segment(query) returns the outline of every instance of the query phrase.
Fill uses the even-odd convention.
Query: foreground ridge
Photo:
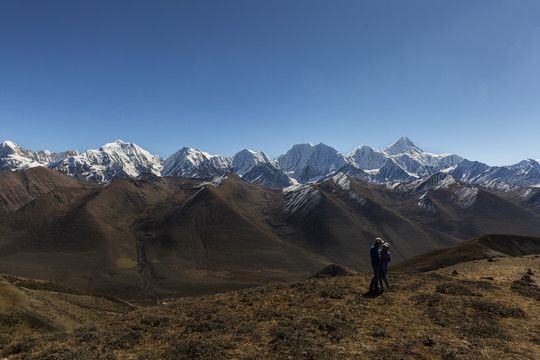
[[[540,271],[540,256],[475,261],[427,273],[389,273],[390,288],[376,297],[364,297],[370,274],[337,277],[313,278],[299,282],[268,286],[198,298],[180,300],[165,306],[143,308],[111,320],[87,324],[72,332],[57,332],[18,337],[0,337],[0,356],[29,358],[142,359],[215,359],[219,358],[256,359],[292,358],[297,359],[348,359],[355,358],[378,359],[382,358],[401,359],[412,358],[425,359],[446,358],[450,359],[509,358],[538,358],[540,354],[538,332],[540,313],[538,284]]]

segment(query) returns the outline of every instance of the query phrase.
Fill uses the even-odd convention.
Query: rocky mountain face
[[[183,148],[163,161],[158,155],[153,155],[134,144],[117,141],[83,153],[76,151],[53,153],[46,151],[31,152],[9,141],[0,144],[0,170],[7,171],[20,170],[37,166],[44,166],[58,171],[75,179],[106,183],[119,178],[138,178],[145,173],[186,178],[210,178],[234,172],[249,181],[269,187],[281,188],[296,184],[303,184],[328,178],[341,172],[357,179],[379,184],[389,184],[397,182],[414,182],[440,172],[449,174],[467,183],[480,185],[493,190],[510,191],[518,187],[532,187],[540,185],[540,160],[527,159],[517,164],[503,167],[492,167],[482,163],[468,160],[454,154],[433,154],[425,152],[412,143],[410,139],[403,137],[381,151],[367,146],[361,146],[345,156],[326,144],[297,144],[284,154],[273,160],[264,153],[245,149],[230,157],[209,154],[195,148]]]

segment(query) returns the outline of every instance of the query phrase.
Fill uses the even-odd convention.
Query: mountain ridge
[[[87,180],[99,183],[106,183],[119,178],[139,178],[144,174],[149,173],[160,176],[174,176],[188,178],[206,178],[222,176],[229,172],[237,174],[252,182],[271,187],[282,188],[295,184],[322,180],[342,172],[355,178],[379,184],[399,182],[411,182],[428,177],[438,172],[447,173],[467,183],[478,184],[490,189],[509,192],[517,187],[540,187],[540,160],[529,158],[512,165],[504,166],[491,166],[475,161],[471,161],[454,154],[433,154],[423,151],[404,135],[381,151],[365,145],[358,147],[345,156],[332,147],[324,144],[296,144],[289,150],[275,159],[270,159],[264,152],[245,149],[229,157],[209,154],[199,149],[184,147],[165,159],[151,154],[135,144],[118,140],[96,149],[80,153],[76,150],[59,153],[52,153],[46,150],[33,152],[25,149],[10,141],[0,143],[0,171],[14,171],[39,166],[47,167],[79,180]]]

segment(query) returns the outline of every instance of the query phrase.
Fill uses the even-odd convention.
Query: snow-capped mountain
[[[52,153],[47,150],[38,151],[34,152],[29,150],[24,149],[20,146],[10,141],[5,141],[0,144],[0,171],[15,171],[40,166],[47,166],[54,162],[60,161],[68,157],[78,155],[78,151],[70,151],[59,153]]]
[[[425,152],[413,144],[411,140],[406,137],[401,137],[401,138],[386,148],[385,148],[384,152],[392,157],[392,159],[406,171],[417,176],[422,177],[432,174],[440,170],[459,163],[464,159],[459,156],[454,154],[442,154],[438,155]]]
[[[333,175],[344,167],[349,164],[348,160],[341,154],[333,148],[324,144],[313,145],[309,143],[295,145],[285,154],[278,157],[277,161],[281,170],[294,179],[301,183],[306,183],[312,181],[316,181]]]
[[[397,182],[413,182],[424,179],[439,172],[450,175],[466,183],[478,184],[493,190],[509,191],[516,187],[540,187],[540,159],[527,159],[514,165],[499,167],[491,167],[483,163],[467,160],[455,154],[434,154],[423,151],[406,137],[402,137],[381,151],[367,146],[360,146],[345,156],[326,144],[297,144],[273,161],[263,152],[257,152],[245,149],[230,157],[209,154],[201,150],[185,147],[164,160],[132,143],[126,143],[119,140],[80,154],[77,150],[58,153],[46,151],[29,151],[10,141],[0,143],[0,171],[15,171],[37,166],[45,166],[77,179],[105,183],[117,178],[138,177],[146,173],[162,176],[173,176],[189,178],[208,178],[223,176],[229,172],[238,174],[248,181],[277,188],[327,179],[339,173],[343,173],[357,179],[379,184],[391,184]]]
[[[364,170],[375,170],[380,168],[384,165],[388,158],[388,154],[383,151],[371,148],[372,147],[364,145],[357,148],[346,156],[353,161],[360,168]]]
[[[263,152],[256,152],[244,149],[235,155],[232,160],[232,167],[231,172],[242,176],[245,180],[271,187],[283,188],[293,184],[293,180],[280,170],[277,160],[272,160]]]
[[[219,155],[211,155],[198,149],[184,147],[169,157],[164,161],[162,175],[165,176],[173,176],[189,178],[202,178],[222,176],[232,168],[232,159],[228,157],[224,157]]]
[[[294,145],[288,152],[277,159],[280,167],[287,175],[302,183],[324,179],[332,176],[338,172],[342,172],[355,178],[377,183],[385,183],[398,181],[411,182],[448,168],[459,163],[463,158],[453,154],[446,154],[438,155],[425,152],[416,146],[406,137],[402,137],[383,150],[374,149],[368,146],[360,146],[346,156],[342,155],[335,149],[323,144],[316,145],[308,144]]]
[[[137,177],[145,173],[161,174],[162,162],[159,156],[154,155],[134,144],[119,140],[105,145],[96,150],[88,150],[82,154],[75,150],[59,153],[52,153],[46,150],[34,152],[27,150],[12,142],[6,141],[0,144],[0,169],[6,171],[13,171],[40,166],[48,167],[76,179],[104,183],[118,178]]]
[[[537,185],[540,177],[540,159],[526,159],[514,165],[509,166],[505,167],[510,170],[520,177],[522,185],[526,186],[533,185]]]
[[[436,211],[436,207],[431,198],[431,192],[444,190],[448,199],[445,203],[452,205],[463,210],[468,210],[475,204],[479,191],[479,187],[475,185],[467,184],[458,180],[451,175],[440,172],[426,178],[407,184],[400,184],[393,189],[403,193],[410,194],[418,194],[418,199],[417,206],[432,212]]]
[[[540,160],[528,159],[524,160],[517,164],[508,166],[499,166],[491,167],[485,164],[475,161],[470,161],[465,159],[458,164],[447,169],[447,172],[453,176],[467,183],[478,184],[490,189],[504,191],[510,190],[514,187],[519,186],[519,187],[536,186],[540,185]]]
[[[105,145],[96,150],[88,150],[83,153],[68,157],[52,163],[48,167],[76,179],[104,183],[114,179],[131,177],[137,178],[143,174],[148,173],[160,175],[162,168],[162,161],[159,156],[151,154],[147,151],[132,143],[126,143],[120,140]]]
[[[277,161],[272,160],[263,152],[257,152],[245,149],[239,152],[234,157],[225,157],[218,155],[211,155],[198,149],[188,148],[183,148],[168,158],[164,161],[162,174],[165,176],[173,176],[189,178],[204,178],[222,176],[229,172],[242,176],[245,180],[271,187],[277,187],[279,188],[291,185],[293,181],[279,169]]]

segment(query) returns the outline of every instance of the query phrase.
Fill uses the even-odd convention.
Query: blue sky
[[[200,0],[182,1],[94,0],[0,0],[0,140],[11,140],[30,150],[88,150],[118,139],[134,143],[164,158],[184,146],[199,148],[210,153],[229,156],[244,148],[264,151],[272,157],[277,157],[296,143],[325,143],[345,154],[362,144],[382,149],[404,134],[422,149],[436,153],[450,152],[491,165],[513,164],[525,158],[540,158],[540,1],[456,0],[306,1]]]

